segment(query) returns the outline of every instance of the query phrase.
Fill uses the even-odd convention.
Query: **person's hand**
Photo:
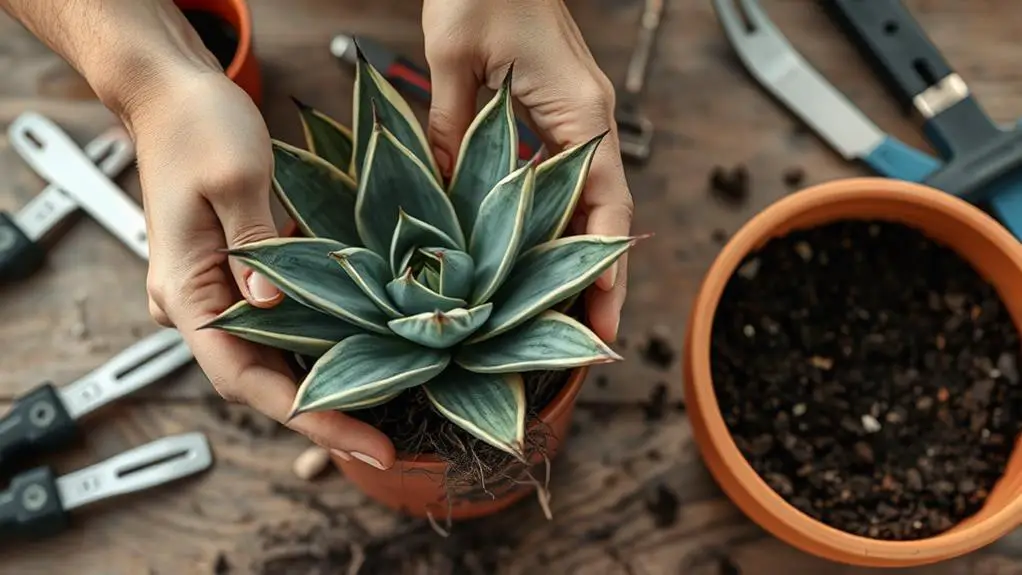
[[[630,234],[633,205],[622,166],[614,114],[615,98],[613,86],[594,60],[562,0],[425,0],[422,17],[426,56],[432,80],[432,102],[429,117],[429,137],[442,170],[449,176],[462,138],[477,111],[477,95],[482,84],[495,91],[500,85],[509,65],[514,62],[513,97],[528,115],[524,119],[535,128],[552,154],[609,130],[594,159],[574,224],[577,232],[621,236]],[[621,309],[626,297],[627,253],[598,279],[595,290],[589,292],[588,310],[593,329],[602,338],[612,342],[616,337]]]
[[[283,297],[269,281],[234,261],[228,262],[222,250],[277,236],[270,208],[272,161],[270,139],[262,117],[249,97],[217,69],[187,71],[164,83],[162,90],[150,92],[144,104],[139,104],[128,122],[135,139],[149,235],[150,259],[148,281],[151,314],[158,323],[181,331],[197,361],[218,392],[227,400],[244,403],[309,437],[312,441],[348,459],[349,454],[377,467],[388,468],[394,463],[394,447],[388,438],[374,427],[338,412],[305,413],[287,421],[297,386],[281,354],[217,330],[196,329],[243,297],[255,306],[268,307]]]

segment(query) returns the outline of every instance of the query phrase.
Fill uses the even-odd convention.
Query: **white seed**
[[[330,462],[330,455],[327,450],[317,445],[308,448],[295,459],[293,465],[293,471],[295,475],[304,480],[309,480],[315,477],[324,471]]]
[[[868,433],[876,433],[882,429],[880,422],[873,416],[869,414],[865,414],[861,416],[861,422],[864,429]]]

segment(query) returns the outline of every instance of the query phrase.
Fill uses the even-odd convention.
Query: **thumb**
[[[428,123],[428,136],[433,148],[433,152],[442,173],[446,179],[451,176],[463,136],[474,118],[477,96],[481,84],[470,68],[448,58],[435,58],[430,60],[432,92]]]
[[[255,242],[278,237],[268,201],[243,196],[240,200],[227,205],[213,206],[223,226],[227,248],[232,249]],[[283,294],[264,276],[234,258],[230,258],[230,267],[239,290],[244,298],[253,306],[266,308],[274,306],[283,298]]]

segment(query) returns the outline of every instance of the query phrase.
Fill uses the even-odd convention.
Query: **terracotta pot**
[[[225,74],[247,93],[256,105],[260,107],[262,100],[262,80],[258,62],[254,54],[253,41],[253,27],[247,0],[174,0],[176,6],[182,10],[200,10],[208,12],[223,20],[235,30],[238,44],[234,56],[226,67]]]
[[[840,563],[879,567],[906,567],[935,563],[968,553],[996,540],[1022,523],[1022,454],[1016,448],[1003,479],[992,492],[981,512],[942,535],[916,541],[900,542],[876,540],[846,533],[814,520],[787,503],[766,484],[743,457],[728,431],[715,397],[710,365],[710,345],[713,316],[726,284],[745,256],[771,239],[793,231],[844,219],[881,219],[910,225],[957,252],[996,288],[1015,323],[1022,329],[1022,299],[1017,297],[1018,286],[1022,285],[1022,245],[999,223],[971,204],[926,186],[889,179],[859,178],[822,183],[785,198],[755,216],[729,241],[705,276],[689,319],[682,361],[686,399],[696,441],[713,476],[730,498],[750,518],[778,538],[806,552]]]
[[[332,455],[333,462],[349,480],[371,498],[390,508],[414,517],[425,518],[430,514],[441,523],[446,519],[459,520],[481,517],[501,511],[535,491],[535,487],[522,481],[514,482],[507,480],[488,482],[483,490],[481,486],[456,493],[450,502],[442,481],[448,465],[432,454],[398,453],[395,465],[384,472],[358,460],[347,461]],[[573,369],[568,381],[561,390],[539,414],[539,422],[533,422],[530,429],[541,422],[547,439],[545,454],[552,462],[567,438],[578,394],[587,376],[588,367]],[[530,462],[532,476],[539,479],[545,477],[545,462],[538,457]],[[293,220],[288,220],[280,231],[282,236],[295,236],[301,234]],[[525,479],[525,470],[523,465],[521,479]]]

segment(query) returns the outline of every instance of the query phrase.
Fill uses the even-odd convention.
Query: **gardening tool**
[[[51,184],[14,215],[0,211],[0,279],[7,281],[21,280],[40,268],[45,258],[45,250],[41,243],[45,236],[79,207],[83,207],[89,214],[100,214],[99,221],[107,221],[106,205],[118,202],[110,199],[106,189],[86,189],[85,193],[73,196],[58,186]],[[134,149],[130,138],[119,126],[101,134],[85,147],[85,155],[108,177],[114,178],[134,160]]]
[[[17,398],[10,410],[0,418],[0,469],[7,470],[19,460],[64,448],[77,438],[80,432],[78,421],[83,417],[127,395],[158,381],[190,361],[191,353],[174,329],[162,329],[123,350],[107,362],[86,375],[67,385],[56,387],[51,382],[45,382]]]
[[[336,58],[350,65],[357,64],[357,54],[360,50],[368,62],[382,74],[399,90],[420,101],[429,104],[431,97],[431,84],[428,71],[418,66],[409,59],[396,54],[380,43],[372,39],[364,37],[355,38],[341,34],[333,37],[330,46],[331,54]],[[528,161],[542,152],[543,144],[539,137],[520,120],[516,121],[519,140],[519,159]]]
[[[866,2],[851,0],[835,0],[826,4],[832,16],[872,65],[899,103],[906,108],[913,109],[924,119],[924,134],[947,163],[924,181],[928,185],[974,202],[986,200],[998,218],[1016,236],[1022,236],[1022,174],[1017,173],[1022,166],[1022,133],[1016,128],[1002,129],[989,117],[971,94],[965,82],[950,66],[909,11],[897,0],[873,0]]]
[[[144,215],[140,207],[111,181],[74,142],[68,135],[51,121],[40,114],[29,112],[19,116],[8,128],[8,135],[12,145],[32,168],[53,185],[58,187],[86,212],[143,259],[148,259],[147,234]]]
[[[0,492],[0,539],[37,539],[56,535],[69,527],[69,512],[87,505],[115,497],[145,490],[196,474],[210,467],[212,456],[208,442],[203,434],[195,432],[165,437],[134,448],[82,469],[58,477],[50,467],[40,466],[12,477],[8,490]]]
[[[619,133],[621,154],[627,159],[643,162],[649,159],[654,128],[652,122],[641,109],[641,101],[650,60],[653,54],[664,8],[664,0],[646,0],[640,23],[637,41],[626,72],[625,81],[618,102],[615,117]]]
[[[762,86],[812,129],[845,159],[862,161],[879,175],[920,183],[940,168],[940,161],[885,133],[828,82],[795,50],[770,20],[755,0],[739,0],[744,16],[740,14],[734,0],[712,0],[726,36],[750,73]]]

